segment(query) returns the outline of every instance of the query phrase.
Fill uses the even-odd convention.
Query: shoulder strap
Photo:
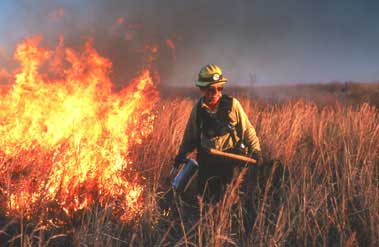
[[[232,108],[233,99],[234,98],[230,96],[225,94],[223,95],[222,95],[218,111],[216,112],[217,116],[222,119],[227,119],[230,112]],[[198,102],[196,112],[196,122],[199,129],[201,129],[201,110],[202,112],[201,106],[201,102],[203,98],[204,97],[201,97]]]
[[[234,98],[226,94],[222,96],[220,104],[220,107],[217,113],[219,114],[219,118],[220,118],[228,122],[228,129],[231,137],[234,144],[235,146],[237,143],[237,139],[235,135],[234,128],[230,123],[231,122],[229,116],[230,113],[232,109],[233,99]]]
[[[202,130],[201,123],[201,113],[200,115],[201,109],[201,104],[203,97],[202,97],[198,100],[197,104],[196,115],[196,124],[199,130],[199,132],[200,134]]]
[[[233,126],[230,124],[230,120],[229,113],[231,112],[232,108],[233,101],[233,97],[232,97],[228,95],[222,95],[222,96],[218,110],[216,114],[216,120],[220,122],[224,122],[228,126],[228,130],[232,138],[234,144],[238,143],[237,142]],[[205,113],[201,106],[201,104],[203,97],[199,99],[196,111],[196,123],[199,130],[200,135],[203,131],[203,121],[205,116],[204,115]]]
[[[224,108],[222,109],[220,109],[220,114],[222,114],[224,119],[227,119],[230,123],[229,114],[231,112],[233,105],[233,97],[228,95],[223,95],[223,104],[219,106]],[[234,144],[236,145],[237,143],[237,139],[234,131],[233,131],[235,127],[228,125],[230,126],[229,130]],[[243,139],[242,132],[242,131],[240,128],[236,128],[237,135],[241,141]],[[222,103],[221,101],[220,103]]]
[[[227,120],[230,112],[232,108],[233,99],[231,96],[227,95],[222,95],[221,100],[217,114],[220,119],[224,119]]]

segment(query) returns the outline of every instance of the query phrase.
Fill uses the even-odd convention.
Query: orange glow
[[[132,31],[126,31],[124,37],[126,41],[130,41],[134,39],[135,33]]]
[[[167,39],[166,41],[166,45],[171,49],[172,55],[173,60],[176,60],[176,48],[175,44],[172,39]]]
[[[148,53],[154,54],[158,52],[158,46],[156,45],[146,44],[144,48],[145,52],[150,52]]]
[[[63,38],[55,50],[38,47],[42,37],[34,37],[23,42],[17,46],[15,57],[21,66],[10,89],[1,91],[0,108],[0,195],[2,199],[1,205],[8,215],[18,215],[22,213],[27,216],[37,215],[38,211],[53,204],[70,215],[81,209],[89,208],[95,204],[112,207],[114,214],[122,220],[129,220],[141,213],[143,187],[140,176],[135,172],[131,148],[140,143],[153,131],[152,126],[155,116],[151,111],[160,97],[148,70],[142,71],[139,78],[134,79],[129,85],[119,92],[112,92],[112,83],[108,76],[112,66],[110,61],[97,53],[90,42],[86,43],[82,51],[77,51],[63,46]]]
[[[3,81],[8,81],[10,77],[10,73],[4,69],[2,68],[0,68],[0,83]]]
[[[118,17],[116,21],[117,25],[120,25],[124,23],[125,19],[123,17],[119,17],[119,19]]]
[[[124,23],[125,21],[124,17],[118,17],[112,26],[112,31],[114,31]]]
[[[55,10],[48,14],[48,17],[52,19],[57,20],[61,19],[63,16],[64,18],[65,12],[63,8],[58,8],[60,9]]]

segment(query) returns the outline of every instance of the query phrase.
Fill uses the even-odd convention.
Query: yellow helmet
[[[196,86],[201,87],[206,87],[210,85],[217,84],[225,84],[227,81],[227,79],[223,77],[222,71],[219,66],[218,66],[214,64],[209,64],[205,66],[200,70],[198,79],[196,82]]]

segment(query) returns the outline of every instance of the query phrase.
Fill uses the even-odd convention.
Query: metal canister
[[[176,192],[181,193],[186,191],[197,176],[198,174],[198,168],[199,166],[196,160],[192,159],[187,159],[186,161],[175,177],[172,182],[172,185]]]

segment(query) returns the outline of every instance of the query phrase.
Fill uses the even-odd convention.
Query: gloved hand
[[[263,163],[263,159],[261,151],[257,150],[253,150],[252,152],[249,152],[249,156],[257,161],[256,165],[261,166]]]
[[[179,153],[175,158],[175,160],[173,166],[174,168],[178,168],[180,164],[185,162],[186,160],[186,156],[185,154],[181,154]]]

